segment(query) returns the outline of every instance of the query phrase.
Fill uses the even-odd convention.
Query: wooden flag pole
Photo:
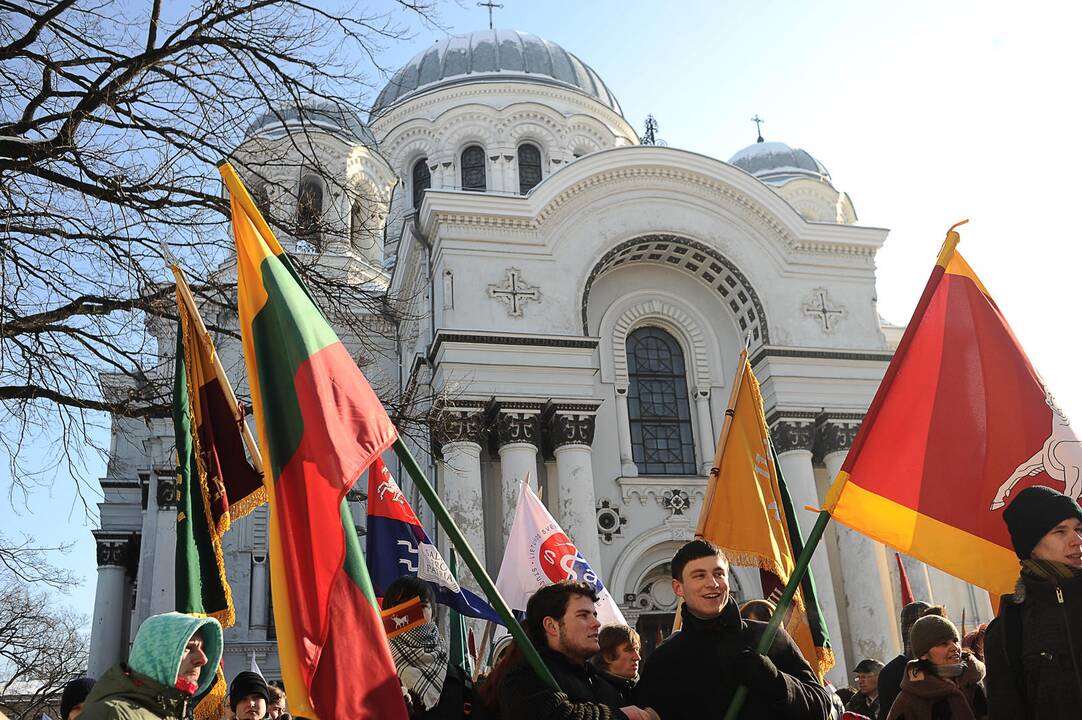
[[[237,422],[243,440],[252,460],[255,470],[262,475],[264,471],[261,455],[257,444],[240,410],[238,401],[219,358],[210,335],[202,318],[188,284],[180,267],[174,262],[170,266],[176,280],[178,291],[196,325],[196,329],[199,339],[211,350],[210,355],[216,376],[223,387],[225,397],[235,421]]]
[[[487,621],[480,645],[478,649],[478,656],[476,660],[472,679],[476,683],[478,678],[481,674],[485,656],[494,631],[495,624],[491,621]]]
[[[443,503],[430,484],[400,436],[392,447],[421,494],[435,514],[437,520],[477,581],[489,602],[502,619],[527,660],[541,679],[556,691],[560,691],[558,684],[525,633],[483,566],[479,562],[475,554]]]

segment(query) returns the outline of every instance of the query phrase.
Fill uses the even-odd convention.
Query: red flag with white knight
[[[923,294],[826,502],[834,519],[915,558],[999,595],[1011,592],[1018,575],[1018,565],[1002,515],[1003,507],[1026,486],[1045,485],[1075,498],[1082,496],[1082,447],[1067,418],[1041,380],[986,287],[956,249],[959,235],[952,227]]]

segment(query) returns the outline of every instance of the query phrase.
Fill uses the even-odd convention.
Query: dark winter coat
[[[80,718],[87,720],[179,720],[187,717],[191,697],[175,688],[166,686],[151,678],[132,671],[122,662],[112,668],[99,678],[85,703]]]
[[[473,714],[475,702],[472,680],[455,662],[449,663],[437,705],[427,710],[423,709],[419,702],[413,703],[410,715],[411,720],[460,720]]]
[[[619,706],[622,707],[633,704],[632,699],[632,694],[636,681],[625,678],[611,673],[603,669],[598,667],[597,672],[599,676],[610,684],[617,692],[621,701]]]
[[[990,716],[991,720],[1077,720],[1082,714],[1082,594],[1082,576],[1075,576],[1057,584],[1022,575],[1013,594],[1003,597],[1000,614],[989,626],[985,640],[985,659],[987,663]]]
[[[663,720],[683,720],[722,717],[741,682],[737,664],[745,650],[755,650],[767,624],[741,618],[735,602],[731,598],[720,617],[710,620],[701,620],[683,608],[683,628],[655,649],[646,660],[633,696],[636,706],[654,708]],[[831,692],[819,684],[815,675],[791,638],[780,629],[768,656],[779,673],[768,693],[750,691],[740,717],[750,720],[824,720],[830,717],[832,707]]]
[[[967,652],[962,654],[966,666],[962,675],[954,682],[936,676],[929,669],[929,665],[924,661],[913,661],[908,664],[901,686],[901,691],[889,711],[888,720],[986,720],[988,705],[981,682],[985,672],[983,664]]]
[[[886,720],[892,706],[900,691],[901,683],[905,673],[905,669],[911,658],[904,654],[900,654],[885,665],[878,675],[879,711],[876,720]]]
[[[863,694],[858,692],[853,697],[845,706],[845,709],[873,719],[878,717],[880,708],[880,698],[878,695],[874,700],[870,700]]]
[[[500,717],[506,720],[627,720],[627,716],[618,709],[624,705],[617,690],[603,678],[590,662],[577,663],[545,646],[538,651],[562,691],[556,692],[542,680],[524,658],[507,672],[500,694]]]

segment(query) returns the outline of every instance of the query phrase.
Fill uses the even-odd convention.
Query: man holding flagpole
[[[746,686],[750,692],[739,718],[762,720],[826,720],[831,717],[832,703],[829,691],[819,684],[815,675],[791,637],[780,628],[768,654],[760,655],[755,649],[768,624],[741,618],[735,599],[729,594],[729,563],[723,552],[709,540],[697,539],[684,545],[672,560],[673,590],[682,600],[682,630],[671,636],[648,657],[633,696],[638,705],[653,707],[664,720],[678,720],[722,716],[739,686]]]

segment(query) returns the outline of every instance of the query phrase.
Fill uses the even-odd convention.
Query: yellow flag
[[[717,449],[710,487],[696,534],[712,541],[725,551],[732,565],[760,568],[765,594],[770,597],[773,589],[779,595],[795,568],[796,553],[791,538],[791,521],[788,499],[773,457],[759,386],[744,351],[740,358],[725,427]],[[817,607],[810,623],[805,602],[805,588],[813,587],[809,580],[795,595],[784,626],[799,646],[805,658],[820,677],[833,666],[834,660]]]

